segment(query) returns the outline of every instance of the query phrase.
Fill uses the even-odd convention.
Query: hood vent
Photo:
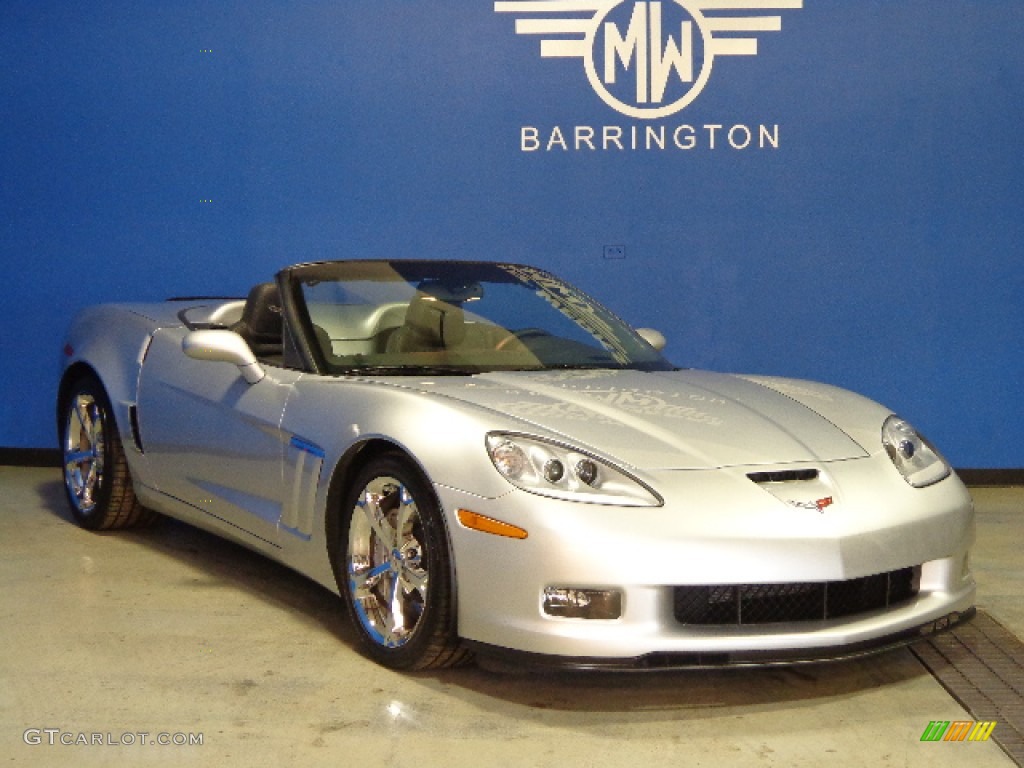
[[[814,480],[818,478],[819,472],[817,469],[801,469],[797,470],[773,471],[749,473],[747,476],[750,480],[758,484],[776,483],[797,482]]]

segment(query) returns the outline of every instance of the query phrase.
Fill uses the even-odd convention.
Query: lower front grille
[[[912,598],[919,592],[920,567],[908,567],[903,569],[845,581],[793,583],[686,586],[676,587],[674,597],[674,616],[679,623],[692,625],[743,625],[833,619],[887,607]]]

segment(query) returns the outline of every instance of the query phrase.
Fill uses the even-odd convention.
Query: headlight
[[[926,439],[919,434],[911,425],[895,416],[890,416],[885,422],[882,429],[882,440],[889,457],[908,483],[913,487],[920,488],[936,483],[950,475],[951,468]]]
[[[490,459],[500,474],[517,487],[523,490],[555,498],[593,503],[629,506],[659,506],[664,502],[654,491],[622,470],[581,450],[558,443],[511,433],[490,433],[485,440]]]

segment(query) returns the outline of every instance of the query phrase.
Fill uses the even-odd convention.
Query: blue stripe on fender
[[[321,459],[325,459],[325,451],[320,447],[297,436],[292,436],[290,440],[290,445],[297,449],[311,454]]]

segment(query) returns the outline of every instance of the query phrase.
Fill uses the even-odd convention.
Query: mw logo
[[[758,51],[758,34],[781,30],[781,17],[764,11],[802,8],[802,0],[500,0],[495,3],[495,12],[516,14],[516,34],[541,36],[540,51],[542,58],[581,58],[590,86],[606,104],[621,113],[635,118],[654,119],[674,114],[693,102],[707,84],[716,56],[755,56]]]
[[[952,742],[975,741],[987,741],[992,733],[997,723],[996,721],[930,721],[919,741],[935,742],[940,741]]]
[[[695,54],[694,33],[695,19],[679,20],[678,36],[673,38],[674,24],[664,24],[663,4],[659,2],[635,2],[624,34],[615,21],[609,20],[599,24],[595,32],[595,45],[601,46],[601,50],[592,50],[589,62],[602,62],[601,72],[592,77],[611,99],[616,99],[609,88],[617,84],[619,71],[633,70],[635,86],[634,104],[663,104],[670,76],[675,76],[680,84],[694,84],[694,64]],[[666,25],[671,32],[665,36]],[[686,91],[694,90],[692,85]]]

